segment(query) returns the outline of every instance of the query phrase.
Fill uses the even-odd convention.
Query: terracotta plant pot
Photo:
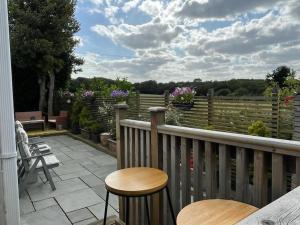
[[[111,139],[111,134],[107,132],[103,133],[101,133],[100,136],[101,144],[104,146],[108,146],[109,142],[108,144],[108,139]]]
[[[116,150],[117,146],[116,141],[112,139],[108,139],[108,147],[111,152],[116,153]]]

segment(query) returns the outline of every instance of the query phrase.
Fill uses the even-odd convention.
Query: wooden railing
[[[146,122],[126,119],[126,105],[116,105],[117,134],[117,147],[118,167],[123,168],[137,166],[149,166],[163,169],[169,176],[169,187],[174,208],[176,214],[186,205],[196,200],[216,198],[233,199],[261,207],[276,199],[300,184],[300,142],[222,132],[166,125],[164,124],[165,112],[163,107],[154,107],[149,109],[151,116],[151,122]],[[157,194],[152,198],[151,211],[153,224],[169,224],[169,217],[166,204],[164,204],[166,196]],[[130,224],[144,224],[143,214],[144,210],[139,201],[135,199],[131,204],[134,219]],[[121,198],[120,205],[120,214],[123,219],[124,206]]]

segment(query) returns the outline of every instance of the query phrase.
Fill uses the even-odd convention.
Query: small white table
[[[252,214],[248,217],[239,222],[237,225],[275,225],[279,224],[300,225],[300,187],[298,187],[266,206]]]

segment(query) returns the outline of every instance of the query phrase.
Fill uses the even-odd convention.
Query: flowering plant
[[[174,97],[174,103],[183,103],[188,104],[193,103],[195,94],[195,92],[192,88],[188,87],[184,87],[180,88],[181,87],[176,87],[174,91],[172,92],[171,96]]]
[[[113,98],[115,98],[117,102],[121,102],[126,101],[127,97],[128,97],[129,93],[127,90],[114,90],[112,91],[110,96]]]
[[[86,90],[82,92],[82,97],[85,98],[90,98],[94,97],[94,92],[90,90]]]

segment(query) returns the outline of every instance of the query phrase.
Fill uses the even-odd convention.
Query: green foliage
[[[80,127],[84,129],[88,129],[92,124],[94,120],[93,120],[90,110],[85,106],[83,106],[81,111],[79,115],[79,123]]]
[[[213,88],[218,95],[222,95],[224,96],[229,95],[233,95],[238,96],[241,92],[243,96],[247,89],[247,96],[255,96],[262,95],[264,90],[265,90],[266,84],[265,80],[259,79],[234,79],[226,81],[201,81],[197,79],[192,82],[180,82],[158,83],[153,80],[146,81],[139,83],[134,84],[136,90],[140,91],[140,93],[145,94],[163,94],[167,90],[171,92],[177,87],[193,87],[196,92],[196,95],[201,96],[207,96],[208,90]],[[218,94],[218,91],[223,89],[227,91],[222,91]],[[243,88],[242,91],[237,89],[240,89]],[[234,91],[239,90],[236,92]]]
[[[300,80],[299,80],[292,76],[289,76],[284,83],[284,87],[280,88],[278,88],[278,86],[275,82],[271,82],[264,92],[264,95],[269,97],[272,96],[272,90],[277,89],[279,98],[283,97],[292,96],[300,92]]]
[[[72,125],[78,125],[79,123],[79,116],[82,110],[83,106],[82,102],[81,100],[77,98],[73,103],[70,114],[70,117]]]
[[[70,84],[69,90],[73,92],[77,91],[81,89],[91,90],[93,91],[98,95],[102,96],[103,97],[110,97],[111,92],[114,90],[126,90],[130,92],[128,93],[132,93],[134,90],[134,85],[130,82],[129,82],[127,78],[118,78],[115,80],[110,80],[110,79],[94,77],[95,78],[90,79],[86,78],[78,78],[74,80],[71,81]]]
[[[248,134],[252,135],[265,137],[270,136],[270,132],[269,130],[263,121],[258,120],[251,124],[248,128]]]
[[[281,66],[277,68],[270,74],[267,74],[266,79],[267,84],[270,85],[275,83],[275,85],[281,89],[287,86],[286,81],[289,77],[295,78],[295,71],[286,66]]]
[[[88,128],[89,131],[95,134],[99,134],[103,132],[104,131],[103,126],[101,126],[99,122],[95,120],[93,120],[90,122],[90,126]]]
[[[34,95],[28,94],[31,98],[26,98],[26,96],[19,93],[28,93],[28,89],[32,93],[36,90],[35,96],[38,96],[39,78],[54,75],[56,79],[55,83],[56,89],[65,88],[68,82],[71,78],[71,73],[78,70],[76,66],[81,65],[83,61],[75,56],[74,51],[78,41],[73,38],[74,33],[79,32],[79,24],[76,20],[74,15],[75,11],[76,1],[72,0],[68,1],[54,0],[50,1],[46,0],[8,0],[9,14],[9,21],[11,48],[12,66],[15,98],[16,106],[27,104],[29,108],[37,104],[38,99],[31,97]]]
[[[166,108],[165,116],[166,124],[172,125],[179,126],[181,125],[180,120],[181,120],[179,111],[171,104],[169,104]]]

